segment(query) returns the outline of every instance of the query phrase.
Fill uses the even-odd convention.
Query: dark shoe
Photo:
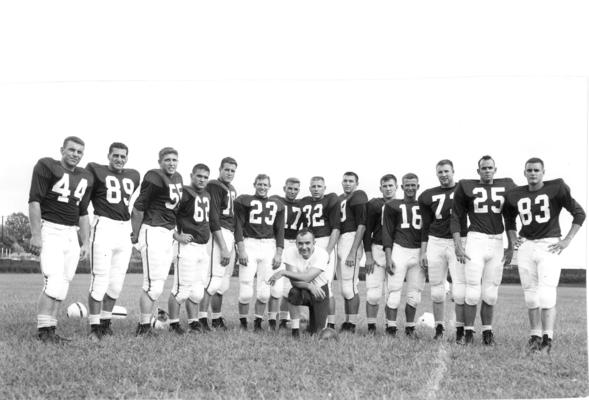
[[[327,326],[328,328],[335,329],[335,324],[331,323],[328,323]]]
[[[417,335],[415,331],[415,327],[413,326],[408,326],[410,327],[405,327],[405,332],[406,336],[415,339],[417,339]]]
[[[456,328],[456,338],[455,340],[456,344],[460,345],[464,345],[465,344],[464,333],[464,327],[462,326]]]
[[[179,335],[183,335],[186,333],[184,329],[181,327],[179,322],[174,322],[169,325],[169,331],[172,332],[173,332]]]
[[[368,324],[368,333],[372,335],[374,335],[376,332],[376,324]]]
[[[482,332],[483,336],[483,344],[487,346],[495,346],[496,342],[495,343],[494,335],[492,330],[486,330]]]
[[[90,326],[90,332],[88,336],[88,337],[90,341],[95,343],[99,342],[102,338],[103,335],[102,330],[102,326],[98,324],[96,324]]]
[[[465,341],[465,345],[472,345],[474,342],[474,331],[472,330],[465,330],[465,335],[464,337]]]
[[[435,329],[435,333],[434,338],[435,340],[439,340],[443,339],[444,335],[444,327],[442,324],[438,324]]]
[[[204,329],[203,328],[202,323],[198,321],[193,321],[189,323],[189,328],[188,332],[191,333],[202,333]]]
[[[550,338],[545,334],[543,336],[540,350],[543,352],[545,352],[548,354],[550,353],[552,345],[552,339]]]
[[[299,329],[291,329],[291,334],[294,339],[300,339],[300,334]]]
[[[224,321],[224,318],[222,317],[218,317],[220,318],[212,319],[212,328],[225,331],[228,329]]]
[[[59,336],[55,331],[56,331],[56,327],[54,326],[53,326],[49,328],[51,332],[51,336],[53,337],[53,342],[57,344],[65,344],[72,341],[72,339]]]
[[[392,337],[395,337],[397,333],[397,327],[391,326],[387,326],[385,330],[386,334]]]
[[[55,334],[55,327],[43,327],[38,329],[38,336],[37,334],[38,339],[44,343],[48,343],[63,344],[69,342],[70,340],[61,337]]]
[[[101,332],[103,336],[111,336],[113,335],[113,331],[111,327],[111,319],[101,319],[100,322]]]
[[[156,332],[154,331],[150,323],[143,324],[139,323],[136,330],[136,334],[134,334],[138,337],[139,336],[152,337],[157,336]]]
[[[279,323],[278,328],[279,330],[283,329],[287,329],[287,325],[288,321],[287,319],[281,319]]]
[[[247,319],[245,318],[240,318],[240,329],[246,331],[247,331],[248,327]]]
[[[277,323],[275,319],[268,321],[269,330],[272,331],[276,331],[277,329]]]
[[[541,350],[542,344],[542,338],[538,336],[534,335],[532,335],[529,340],[528,343],[528,351],[531,352],[537,352]]]
[[[255,318],[254,323],[254,332],[259,332],[263,331],[262,324],[262,319],[260,318]]]
[[[195,322],[199,322],[200,328],[199,332],[202,332],[206,333],[211,331],[211,329],[208,324],[208,319],[206,318],[201,318],[197,321],[193,321]]]

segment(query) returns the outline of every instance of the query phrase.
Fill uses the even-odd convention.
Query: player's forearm
[[[388,264],[392,259],[392,249],[391,247],[387,247],[384,249],[385,253],[385,258]]]
[[[422,241],[421,244],[420,250],[420,254],[425,254],[427,252],[427,248],[428,242],[426,241]]]
[[[136,238],[138,237],[141,226],[144,216],[144,212],[139,210],[135,208],[133,208],[131,216],[131,223],[133,236]]]
[[[338,229],[333,229],[330,235],[328,243],[327,249],[326,249],[329,254],[332,252],[336,245],[338,241],[340,234],[340,230]]]
[[[300,281],[291,280],[291,285],[300,289],[309,289],[309,283]]]
[[[351,250],[355,253],[356,253],[359,247],[362,242],[366,228],[365,225],[359,225],[357,228]]]
[[[87,245],[89,241],[90,237],[90,231],[89,216],[87,215],[83,215],[85,216],[80,216],[79,221],[79,228],[80,228],[78,233],[80,240],[82,243],[82,245]]]
[[[295,281],[310,282],[322,272],[316,268],[311,268],[303,272],[287,271],[283,271],[283,276]]]
[[[31,234],[34,236],[40,237],[41,233],[41,210],[39,202],[30,202],[29,205],[29,219],[31,231]]]
[[[452,234],[455,247],[462,247],[462,245],[461,234],[459,230],[458,232],[453,232]]]
[[[572,240],[580,229],[581,227],[582,226],[574,223],[573,223],[568,233],[565,237],[564,239],[569,241]]]
[[[509,241],[512,245],[516,243],[517,241],[517,234],[516,230],[509,230],[507,231],[508,243]]]

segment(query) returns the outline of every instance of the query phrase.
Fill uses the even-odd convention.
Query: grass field
[[[433,330],[418,328],[420,340],[411,340],[403,336],[392,339],[385,337],[381,311],[378,333],[375,337],[367,336],[364,318],[356,335],[340,335],[340,340],[327,342],[304,336],[298,341],[292,341],[289,332],[255,334],[240,332],[237,326],[237,280],[226,297],[224,312],[230,325],[229,332],[179,337],[163,331],[157,338],[134,338],[134,331],[138,317],[137,299],[140,289],[141,275],[129,274],[119,304],[128,307],[129,318],[114,321],[115,335],[95,345],[87,341],[87,320],[67,320],[64,311],[57,330],[75,339],[68,347],[44,345],[35,339],[35,305],[41,285],[40,274],[0,274],[0,304],[2,319],[0,326],[0,399],[23,398],[256,398],[273,399],[290,398],[371,399],[375,398],[422,399],[523,398],[579,397],[588,395],[586,296],[584,287],[560,287],[555,343],[551,354],[527,354],[525,350],[528,335],[527,318],[521,287],[513,285],[502,285],[496,310],[494,328],[498,345],[493,348],[482,347],[478,325],[476,344],[467,348],[455,346],[452,331],[443,343],[433,342]],[[74,301],[85,301],[89,275],[78,275],[72,283],[66,305]],[[417,314],[431,310],[428,286]],[[343,314],[342,302],[337,292],[339,317]]]

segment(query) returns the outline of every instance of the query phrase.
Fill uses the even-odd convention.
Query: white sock
[[[106,311],[102,310],[100,316],[101,319],[112,319],[112,311]]]
[[[218,313],[212,313],[211,316],[212,319],[217,319],[222,317],[222,313],[220,312]]]
[[[88,316],[88,319],[89,325],[99,325],[100,323],[100,314],[92,314]]]
[[[492,330],[492,325],[483,325],[482,327],[482,331],[491,330]]]
[[[334,316],[336,315],[328,315],[327,320],[327,322],[331,324],[335,324],[336,317]]]
[[[283,320],[284,319],[289,320],[290,318],[290,313],[287,311],[280,311],[279,314],[279,319]]]
[[[206,312],[199,312],[198,315],[198,319],[207,319],[208,315],[208,313]]]
[[[268,315],[268,319],[271,320],[276,320],[277,316],[277,312],[269,312]]]
[[[549,339],[553,339],[553,330],[546,330],[542,333],[546,335],[547,335]]]
[[[152,314],[141,314],[140,317],[140,323],[143,324],[150,324],[151,322]]]
[[[300,319],[296,318],[298,319],[292,319],[291,322],[291,329],[299,329],[300,325]]]
[[[387,327],[397,327],[396,321],[391,320],[387,320],[386,323]]]
[[[43,328],[52,326],[51,323],[51,316],[49,315],[37,315],[37,328]]]
[[[377,318],[375,317],[373,318],[367,318],[367,324],[376,324],[377,322]]]

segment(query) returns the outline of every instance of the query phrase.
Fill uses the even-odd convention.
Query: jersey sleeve
[[[366,228],[363,239],[363,243],[365,252],[372,252],[372,234],[374,230],[378,220],[377,218],[380,218],[380,213],[376,211],[377,207],[370,202],[366,204]]]
[[[37,202],[41,203],[47,194],[49,190],[49,182],[51,174],[47,167],[39,160],[35,166],[33,171],[29,196],[29,203],[33,202]]]
[[[382,217],[383,222],[382,231],[382,240],[384,249],[393,247],[395,226],[396,226],[396,217],[393,208],[391,204],[385,204]]]
[[[364,203],[360,203],[352,204],[351,206],[354,215],[356,226],[362,225],[366,225],[366,202],[362,202]],[[366,197],[366,195],[363,196]]]
[[[328,203],[329,207],[329,211],[328,218],[330,226],[334,229],[339,229],[341,218],[341,209],[339,205],[338,197],[334,194],[330,196]]]
[[[221,210],[221,206],[224,195],[222,188],[217,185],[210,184],[207,186],[207,190],[210,195],[210,201],[209,220],[211,232],[215,232],[221,230],[220,220]]]
[[[463,183],[461,180],[458,184],[454,192],[454,197],[453,202],[452,213],[450,219],[450,229],[452,234],[462,232],[462,227],[466,225],[467,216],[468,210],[468,199],[465,193]]]
[[[244,199],[243,196],[239,196],[234,202],[235,224],[235,233],[234,231],[235,242],[242,242],[244,239],[243,233],[247,210],[243,202]]]
[[[421,238],[421,242],[427,242],[428,240],[429,228],[432,222],[433,218],[433,212],[426,202],[424,194],[421,194],[418,199],[418,203],[422,220]]]
[[[560,186],[559,195],[559,199],[564,208],[573,216],[572,224],[581,226],[583,223],[586,217],[585,211],[583,209],[575,200],[571,195],[569,186],[563,181]]]
[[[273,227],[276,244],[276,247],[284,248],[285,226],[285,213],[284,206],[279,202],[277,203],[280,204],[280,208],[277,213],[274,223]]]
[[[83,216],[88,215],[88,208],[92,195],[94,184],[94,176],[86,171],[86,177],[88,182],[88,186],[79,204],[79,216]]]
[[[140,188],[140,192],[138,197],[134,205],[137,210],[142,212],[149,208],[149,204],[150,200],[157,191],[161,184],[159,176],[152,171],[146,172],[146,174]]]
[[[518,213],[517,209],[510,198],[509,190],[505,196],[505,203],[502,210],[502,214],[504,219],[505,229],[506,231],[515,230],[517,229],[516,225],[516,221]]]

